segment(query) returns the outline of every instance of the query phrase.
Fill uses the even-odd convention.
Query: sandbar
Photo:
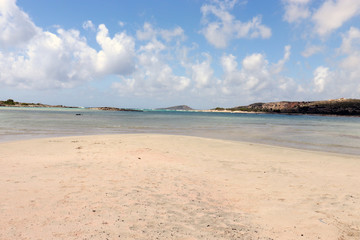
[[[327,239],[360,239],[360,156],[334,154],[249,143],[184,136],[145,134],[81,136],[40,139],[0,143],[0,239],[214,239]]]

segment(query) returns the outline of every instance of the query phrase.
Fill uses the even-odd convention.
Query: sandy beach
[[[0,239],[195,239],[327,239],[360,239],[360,156],[355,156],[325,153],[254,144],[193,137],[162,135],[106,135],[100,136],[81,136],[0,143]]]

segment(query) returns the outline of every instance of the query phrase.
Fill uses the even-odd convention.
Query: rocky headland
[[[332,115],[355,116],[360,116],[360,99],[348,99],[343,98],[339,99],[335,99],[322,101],[304,101],[300,102],[294,101],[268,102],[270,103],[257,103],[251,104],[247,106],[240,106],[232,108],[217,108],[212,110],[219,111],[232,111],[255,112],[275,113],[296,114],[309,114]]]

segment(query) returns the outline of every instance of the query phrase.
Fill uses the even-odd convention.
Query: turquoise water
[[[171,111],[123,112],[100,111],[83,109],[61,109],[9,108],[2,107],[0,111],[0,141],[7,141],[46,137],[101,134],[136,133],[154,133],[197,136],[239,141],[244,141],[305,149],[360,155],[360,117],[342,117],[299,115],[246,114],[236,113],[175,112]]]

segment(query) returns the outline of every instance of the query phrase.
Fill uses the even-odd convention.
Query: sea
[[[145,133],[158,134],[184,135],[264,144],[310,150],[356,155],[360,155],[360,117],[321,116],[309,115],[257,114],[243,113],[208,112],[166,111],[145,110],[141,112],[106,111],[74,108],[22,108],[0,107],[0,142],[40,138],[67,136],[111,134],[141,134]]]

